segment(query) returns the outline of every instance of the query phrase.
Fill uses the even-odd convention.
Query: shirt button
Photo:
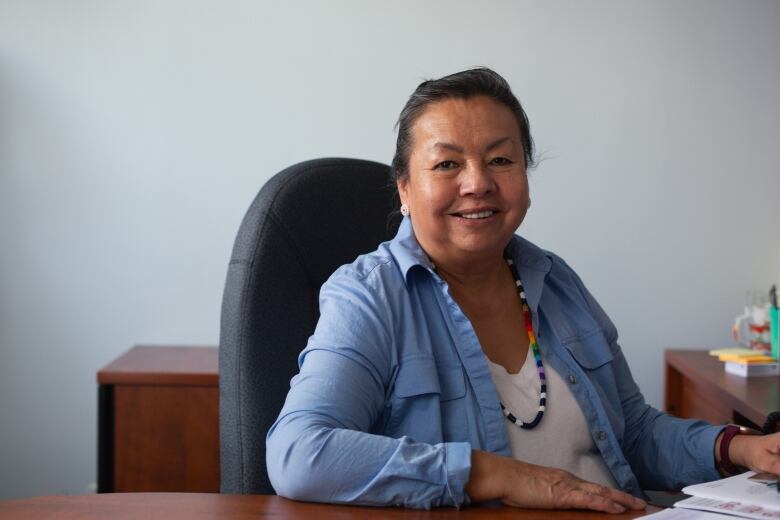
[[[598,440],[603,441],[605,440],[607,436],[605,432],[603,431],[599,431],[598,433],[597,431],[597,436]]]
[[[575,376],[573,374],[569,374],[568,378],[571,385],[572,384],[576,384],[577,381]]]

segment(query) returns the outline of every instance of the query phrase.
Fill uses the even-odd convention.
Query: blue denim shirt
[[[320,289],[320,321],[299,358],[300,373],[294,377],[283,409],[267,435],[267,469],[274,488],[281,496],[308,501],[417,507],[458,506],[470,502],[464,489],[469,477],[472,449],[485,450],[511,457],[506,427],[487,362],[470,322],[449,293],[447,285],[434,271],[432,264],[415,239],[410,220],[405,218],[394,240],[338,269]],[[515,235],[508,246],[524,285],[539,345],[545,359],[565,380],[583,412],[595,443],[619,487],[640,497],[644,489],[678,489],[686,485],[719,478],[714,459],[714,442],[721,428],[700,421],[675,419],[647,405],[629,370],[617,340],[616,328],[571,268],[558,257]]]

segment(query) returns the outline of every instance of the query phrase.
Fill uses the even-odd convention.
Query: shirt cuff
[[[470,501],[465,491],[465,486],[469,478],[471,466],[471,447],[470,443],[464,442],[451,442],[445,444],[445,468],[447,480],[446,490],[449,496],[449,501],[456,507],[463,505],[467,505]]]
[[[705,479],[706,482],[717,480],[723,478],[717,466],[715,451],[715,443],[718,436],[725,427],[725,426],[713,426],[709,427],[704,435],[702,435],[701,447],[702,451],[708,453],[708,457],[703,457],[699,460],[706,460],[710,462],[703,468],[706,472]]]

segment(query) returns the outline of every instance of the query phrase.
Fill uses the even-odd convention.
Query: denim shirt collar
[[[517,235],[513,235],[507,247],[507,253],[514,261],[518,268],[518,272],[526,291],[526,296],[531,309],[535,314],[541,295],[545,278],[552,266],[552,259],[549,253],[523,238]],[[415,237],[412,223],[410,217],[404,217],[396,235],[389,245],[389,250],[395,259],[402,274],[407,287],[410,282],[409,275],[413,268],[422,268],[434,274],[434,265],[424,251]]]
[[[416,266],[420,266],[433,273],[434,266],[430,259],[419,244],[414,233],[410,217],[403,217],[396,235],[390,243],[389,248],[391,253],[395,259],[403,276],[405,282],[408,286],[408,280],[409,272]]]

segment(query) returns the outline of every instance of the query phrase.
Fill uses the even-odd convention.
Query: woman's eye
[[[498,157],[491,160],[490,164],[494,165],[503,166],[508,165],[513,163],[510,159],[503,157]]]
[[[436,170],[449,170],[457,167],[459,165],[455,162],[450,160],[439,162],[435,167]]]

